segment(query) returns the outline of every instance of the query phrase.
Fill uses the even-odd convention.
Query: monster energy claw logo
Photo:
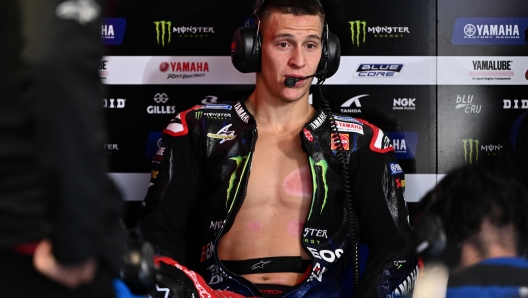
[[[315,173],[317,172],[316,168],[319,168],[321,175],[323,184],[324,192],[324,196],[322,204],[320,213],[322,213],[325,207],[327,201],[328,195],[328,187],[326,178],[326,174],[328,169],[328,165],[325,160],[321,160],[316,163],[310,156],[309,161],[312,174],[312,181],[314,189],[313,190],[312,204],[309,211],[308,219],[310,218],[314,207],[316,193],[319,187],[319,183]]]
[[[366,40],[366,21],[354,20],[356,21],[350,21],[349,23],[351,28],[351,32],[352,44],[357,46],[358,47],[359,47],[361,42],[360,38],[362,35],[362,43],[364,44]]]
[[[464,139],[463,141],[462,139],[464,151],[464,158],[465,162],[471,164],[474,162],[478,161],[478,152],[479,140],[477,139]]]
[[[243,176],[247,165],[250,158],[251,153],[246,156],[236,156],[229,159],[236,162],[236,167],[230,177],[229,184],[227,191],[227,195],[226,206],[228,208],[228,212],[230,212],[232,208],[239,189],[242,181],[240,178],[236,187],[235,184],[237,176],[237,171],[243,163],[242,171],[240,175]],[[235,191],[234,195],[232,195],[233,188]],[[245,163],[242,162],[245,160]]]
[[[161,20],[163,21],[158,21],[152,22],[155,24],[156,30],[156,35],[158,46],[160,43],[160,37],[161,39],[161,44],[163,48],[165,44],[165,35],[167,31],[167,37],[168,35],[167,41],[168,45],[171,41],[171,29],[172,23],[171,21],[167,21]]]

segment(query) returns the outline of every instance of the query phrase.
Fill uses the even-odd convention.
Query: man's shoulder
[[[377,126],[371,123],[366,120],[336,113],[332,113],[332,116],[335,121],[336,128],[339,133],[346,133],[344,134],[352,133],[357,135],[358,139],[363,139],[363,143],[361,140],[357,141],[366,145],[373,151],[381,153],[392,151],[392,147],[391,142],[387,135]]]
[[[496,258],[492,259],[488,259],[469,267],[457,273],[450,274],[448,282],[448,287],[459,287],[467,285],[504,285],[508,284],[513,285],[521,285],[528,286],[528,260],[521,258]]]
[[[178,136],[185,135],[189,131],[196,127],[208,127],[219,121],[223,123],[230,122],[228,123],[242,122],[249,123],[249,113],[241,101],[224,101],[226,102],[210,103],[197,105],[177,113],[169,122],[163,133],[173,136]]]

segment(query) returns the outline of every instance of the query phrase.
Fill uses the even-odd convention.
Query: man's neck
[[[260,129],[264,127],[278,131],[287,131],[292,129],[298,131],[299,131],[301,127],[312,119],[316,112],[316,111],[308,102],[308,97],[299,99],[299,100],[287,102],[255,92],[245,101],[246,106],[255,119]]]
[[[488,219],[484,219],[481,225],[481,231],[473,237],[462,242],[460,263],[459,266],[460,269],[473,265],[486,259],[506,257],[517,257],[515,230],[512,224],[507,225],[503,227],[497,227],[490,223]]]
[[[482,255],[475,247],[471,245],[464,244],[462,245],[461,256],[460,269],[468,267],[487,259],[506,257],[515,257],[517,256],[515,251],[506,248],[500,245],[490,245],[487,249],[487,255]]]

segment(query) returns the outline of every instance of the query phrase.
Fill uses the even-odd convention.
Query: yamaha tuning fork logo
[[[455,22],[452,37],[452,43],[458,45],[523,45],[527,43],[525,30],[528,28],[528,18],[458,18]]]

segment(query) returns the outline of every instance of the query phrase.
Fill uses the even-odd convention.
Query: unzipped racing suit
[[[257,137],[257,127],[254,119],[242,101],[219,104],[197,106],[178,114],[165,129],[160,147],[152,162],[151,184],[140,211],[140,226],[149,239],[156,245],[159,254],[170,257],[200,274],[212,288],[233,291],[246,296],[260,296],[259,291],[247,280],[232,273],[223,266],[216,251],[219,240],[230,228],[244,200],[251,166],[252,155]],[[356,297],[385,297],[409,291],[415,283],[417,259],[412,252],[407,210],[403,196],[405,184],[403,172],[395,159],[390,141],[381,130],[367,122],[344,116],[334,115],[348,162],[351,192],[360,230],[359,240],[368,246],[369,255]],[[344,184],[341,164],[337,158],[335,145],[331,144],[331,127],[327,114],[319,110],[311,121],[305,125],[300,133],[303,148],[307,154],[313,181],[313,197],[301,238],[302,246],[312,259],[312,268],[305,279],[283,297],[342,297],[342,291],[336,277],[343,268],[346,257],[351,251],[348,234],[350,229],[345,213]]]

